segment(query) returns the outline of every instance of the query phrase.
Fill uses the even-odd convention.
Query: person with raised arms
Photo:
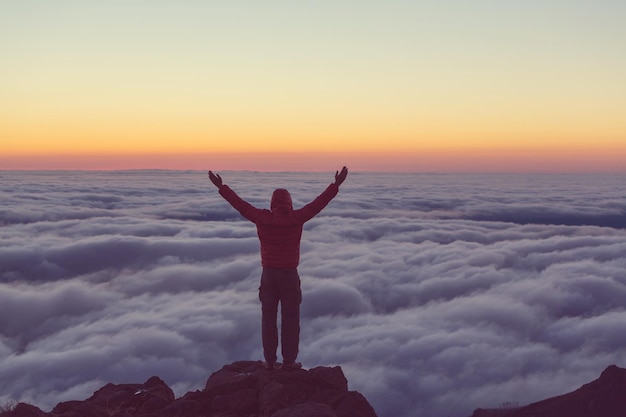
[[[335,180],[315,199],[301,208],[294,210],[290,193],[282,188],[274,190],[269,210],[255,207],[238,196],[229,186],[225,185],[220,175],[208,171],[209,180],[219,189],[219,194],[244,217],[256,225],[260,244],[262,271],[259,295],[262,307],[262,341],[266,368],[270,370],[276,368],[278,340],[277,316],[279,302],[281,311],[281,351],[283,359],[282,370],[300,369],[302,365],[296,361],[299,350],[300,318],[300,306],[302,298],[298,268],[300,257],[300,243],[304,224],[320,212],[337,194],[340,186],[346,179],[348,172],[345,166],[335,173]]]

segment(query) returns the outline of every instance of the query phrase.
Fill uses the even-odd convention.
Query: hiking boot
[[[274,370],[276,366],[277,365],[273,362],[271,362],[265,361],[264,365],[266,370]]]
[[[290,363],[285,363],[283,364],[281,369],[284,370],[288,371],[293,370],[297,370],[302,368],[302,363],[298,362],[292,362]]]

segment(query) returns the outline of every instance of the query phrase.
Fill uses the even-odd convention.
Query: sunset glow
[[[197,169],[326,170],[345,163],[360,170],[441,171],[626,171],[626,55],[621,52],[626,40],[626,6],[617,2],[480,2],[458,1],[444,5],[400,1],[369,3],[347,1],[299,4],[238,1],[219,4],[189,0],[180,2],[154,1],[17,2],[3,5],[0,15],[0,51],[4,59],[0,71],[0,169]]]

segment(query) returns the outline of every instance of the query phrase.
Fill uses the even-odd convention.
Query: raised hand
[[[336,171],[335,178],[335,184],[338,186],[340,186],[345,180],[347,176],[348,172],[348,171],[347,167],[344,166],[341,171],[342,172]]]
[[[219,188],[222,186],[223,182],[221,177],[219,174],[215,174],[211,171],[209,171],[208,174],[209,178],[214,185]]]

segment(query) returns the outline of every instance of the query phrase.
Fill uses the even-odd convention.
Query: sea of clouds
[[[341,365],[352,389],[364,393],[381,417],[468,417],[476,407],[496,407],[508,401],[524,404],[570,391],[594,379],[610,364],[626,367],[626,175],[464,175],[351,173],[337,196],[321,214],[305,225],[300,270],[303,292],[300,357],[305,367]],[[154,374],[163,378],[179,395],[203,387],[208,375],[235,360],[261,360],[260,307],[257,291],[261,268],[255,226],[241,218],[217,193],[203,171],[43,172],[0,171],[0,401],[27,401],[48,411],[60,401],[85,399],[105,383],[143,382]],[[267,208],[273,188],[288,187],[298,208],[315,197],[333,180],[333,173],[281,173],[223,172],[224,181],[252,204]]]

